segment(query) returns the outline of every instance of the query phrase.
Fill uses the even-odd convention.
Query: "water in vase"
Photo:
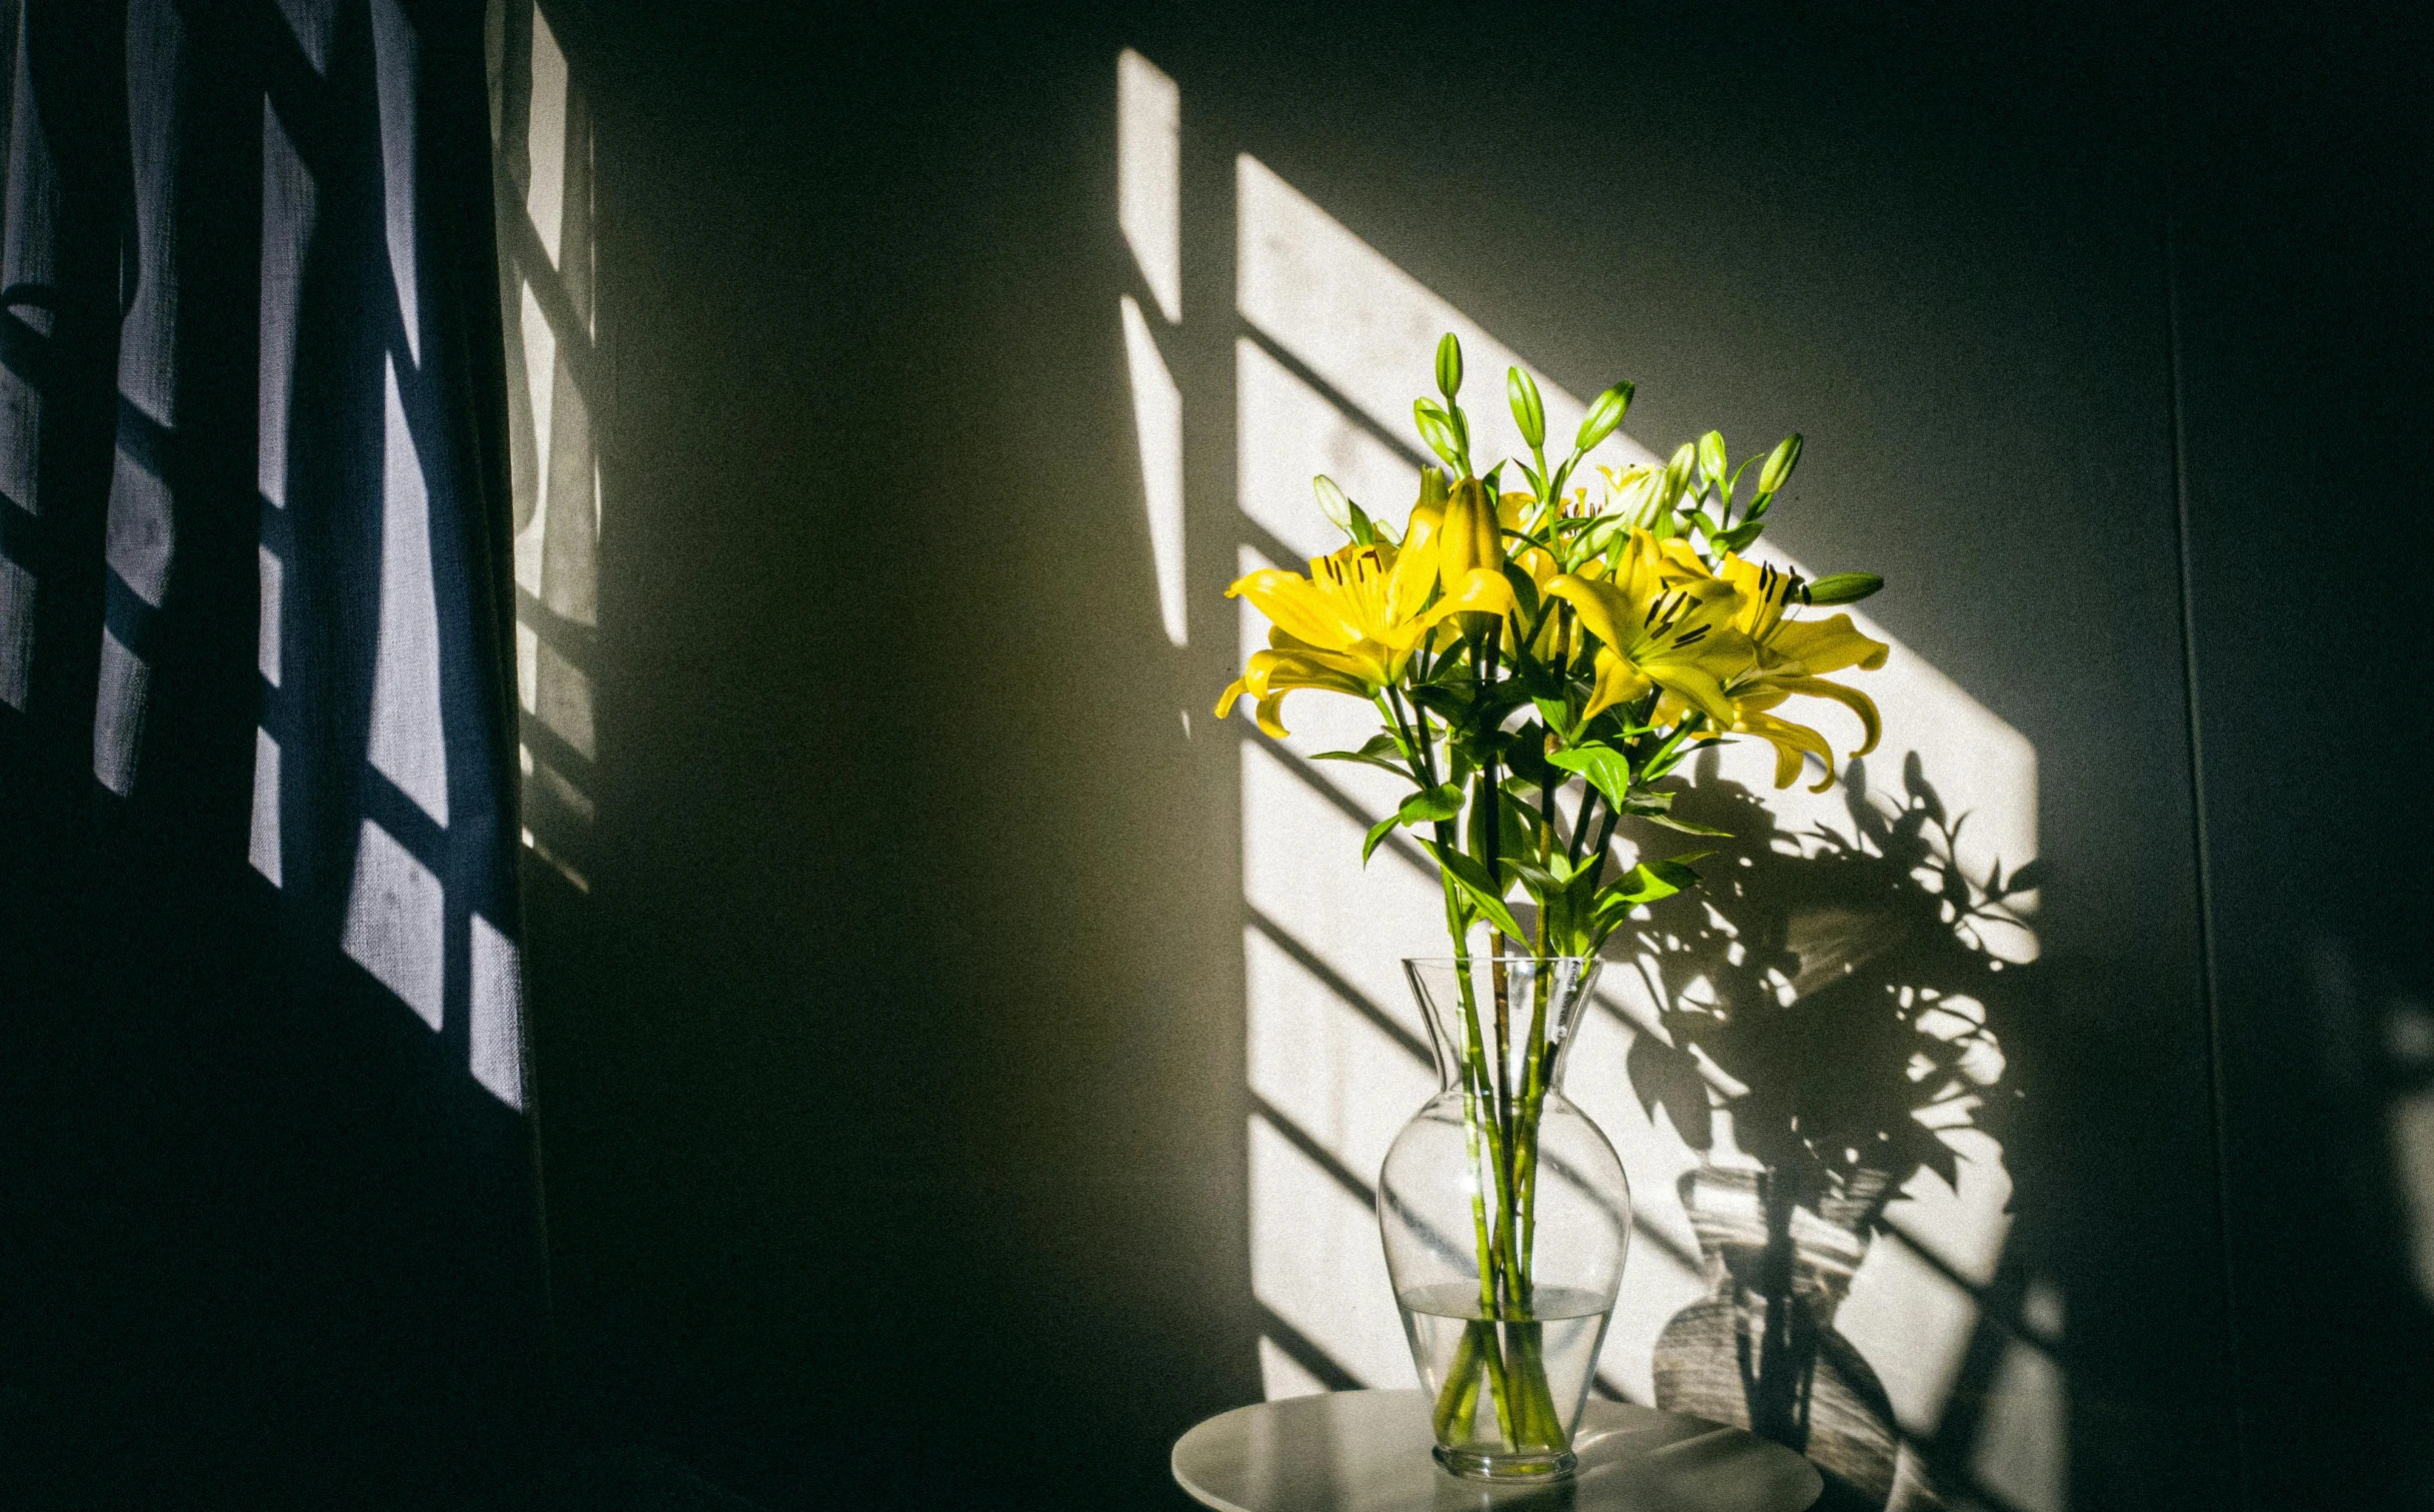
[[[1459,1462],[1473,1455],[1525,1473],[1534,1450],[1543,1454],[1547,1472],[1568,1468],[1570,1443],[1610,1317],[1611,1297],[1595,1292],[1565,1287],[1537,1287],[1528,1322],[1487,1318],[1475,1281],[1434,1283],[1401,1293],[1398,1302],[1410,1346],[1435,1412],[1439,1457],[1458,1470],[1471,1468]],[[1459,1377],[1460,1384],[1448,1392],[1448,1379]]]

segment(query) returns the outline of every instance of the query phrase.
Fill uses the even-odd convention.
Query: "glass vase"
[[[1616,1296],[1630,1233],[1630,1198],[1622,1166],[1601,1130],[1560,1092],[1564,1061],[1598,970],[1594,958],[1479,957],[1405,960],[1406,973],[1428,1026],[1442,1086],[1394,1138],[1379,1175],[1378,1216],[1387,1264],[1416,1368],[1431,1400],[1436,1459],[1451,1472],[1476,1479],[1549,1479],[1571,1473],[1572,1441]]]

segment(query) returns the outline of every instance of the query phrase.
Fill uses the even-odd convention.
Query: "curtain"
[[[0,1487],[11,1505],[461,1505],[512,1480],[532,1439],[547,1297],[518,957],[515,694],[507,416],[480,4],[456,0],[24,0],[16,17],[0,239]]]

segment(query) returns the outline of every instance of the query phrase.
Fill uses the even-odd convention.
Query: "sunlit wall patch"
[[[1390,778],[1351,763],[1312,761],[1318,752],[1356,747],[1373,725],[1353,701],[1308,696],[1291,707],[1289,740],[1273,741],[1237,722],[1243,895],[1251,1274],[1263,1330],[1258,1361],[1269,1395],[1411,1381],[1365,1195],[1392,1133],[1432,1085],[1397,957],[1442,952],[1440,905],[1423,866],[1389,842],[1362,868],[1356,839],[1401,796]],[[1231,348],[1235,571],[1298,563],[1340,544],[1310,495],[1310,474],[1324,471],[1373,512],[1396,520],[1415,493],[1422,455],[1408,427],[1410,399],[1433,388],[1429,357],[1441,332],[1455,332],[1477,374],[1518,366],[1538,380],[1550,433],[1576,427],[1586,405],[1356,235],[1258,158],[1233,153],[1232,247],[1201,248],[1179,223],[1178,282],[1199,257],[1233,265],[1235,318],[1228,332],[1192,331],[1190,351]],[[2050,1276],[1995,1294],[2008,1236],[2010,1179],[1999,1143],[1967,1122],[1981,1091],[1964,1077],[1920,1114],[1952,1158],[1953,1182],[1925,1172],[1897,1194],[1836,1323],[1878,1370],[1895,1407],[1896,1431],[2023,1512],[2055,1512],[2063,1503],[2068,1388],[2059,1363],[2064,1299]],[[1866,615],[1857,627],[1892,648],[1869,688],[1884,713],[1884,739],[1855,780],[1819,793],[1774,791],[1767,748],[1727,750],[1711,763],[1716,782],[1764,794],[1785,847],[1823,849],[1811,831],[1837,825],[1855,851],[1875,855],[1873,835],[1929,801],[1947,818],[1968,814],[1943,859],[1973,880],[2016,877],[2037,855],[2037,758],[2031,743]],[[1622,1153],[1639,1207],[1630,1271],[1597,1376],[1600,1391],[1649,1401],[1657,1334],[1711,1285],[1677,1183],[1700,1159],[1662,1110],[1644,1110],[1625,1071],[1636,1042],[1655,1033],[1657,991],[1673,989],[1654,964],[1615,960],[1582,1032],[1568,1086]],[[1180,87],[1130,52],[1118,65],[1120,205],[1126,242],[1149,290],[1158,229],[1143,220],[1145,143],[1182,116]],[[2002,1048],[1969,997],[1913,994],[1889,1002],[1947,1062],[1999,1074]],[[2035,959],[2033,885],[1967,923],[1968,947],[1990,971]],[[1992,1359],[1993,1406],[1962,1414],[1969,1442],[1940,1439],[1965,1357]],[[1501,404],[1477,405],[1475,446],[1489,458],[1523,453]],[[1819,911],[1801,921],[1816,961],[1838,960],[1831,934],[1846,922]],[[1594,460],[1613,467],[1655,460],[1640,442],[1616,432]],[[1245,609],[1236,634],[1244,655],[1265,645],[1265,627]],[[1718,952],[1738,950],[1729,919],[1705,921]],[[1141,328],[1160,332],[1156,299],[1135,299]],[[1918,1456],[1904,1448],[1904,1475],[1918,1482]],[[1183,433],[1200,424],[1188,389]],[[1847,752],[1856,728],[1830,732]]]
[[[1171,645],[1187,646],[1189,617],[1186,587],[1184,450],[1181,395],[1161,342],[1182,323],[1180,93],[1175,81],[1138,53],[1127,49],[1118,60],[1118,206],[1120,227],[1152,309],[1131,294],[1121,295],[1119,305],[1135,416],[1154,579],[1161,622]]]
[[[494,156],[500,176],[501,313],[507,336],[509,447],[513,493],[517,690],[522,717],[519,764],[524,776],[522,838],[529,851],[579,890],[588,890],[597,748],[595,655],[602,492],[595,431],[597,358],[593,143],[589,103],[542,9],[530,0],[498,0],[490,18]]]
[[[438,876],[381,825],[367,818],[362,824],[341,942],[345,953],[402,1000],[434,1031],[442,1027],[445,997],[445,894]]]

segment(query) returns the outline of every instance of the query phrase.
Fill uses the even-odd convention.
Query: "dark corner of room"
[[[2404,5],[1276,5],[561,0],[0,0],[0,1506],[249,1509],[1829,1512],[2434,1509],[2434,730],[2409,624],[2427,579],[2434,139],[2420,101],[2434,25]]]

